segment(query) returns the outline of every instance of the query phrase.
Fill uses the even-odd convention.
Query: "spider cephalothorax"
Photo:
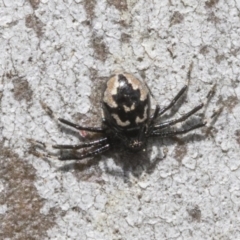
[[[152,97],[148,88],[145,84],[130,74],[126,73],[118,73],[111,77],[107,82],[102,101],[102,127],[84,127],[70,122],[61,118],[57,119],[62,123],[72,127],[78,130],[83,130],[92,132],[101,133],[102,137],[99,139],[77,145],[54,145],[53,148],[58,149],[73,149],[71,150],[86,149],[75,156],[65,156],[59,157],[59,160],[67,160],[74,159],[78,160],[100,154],[110,149],[114,144],[119,143],[123,144],[127,149],[134,152],[139,151],[145,148],[148,138],[157,136],[163,138],[186,133],[194,129],[202,127],[206,125],[205,120],[186,129],[180,130],[171,130],[165,131],[163,130],[179,122],[182,122],[202,108],[204,104],[202,103],[197,106],[190,111],[179,118],[170,120],[164,122],[158,121],[159,117],[172,107],[175,103],[183,94],[187,88],[187,85],[183,86],[182,88],[169,105],[161,109],[157,104],[153,114],[150,113],[151,106],[150,99]],[[191,75],[189,70],[188,77]]]

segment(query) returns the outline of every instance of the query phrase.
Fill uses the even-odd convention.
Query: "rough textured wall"
[[[128,0],[27,0],[0,0],[0,199],[0,239],[110,239],[240,239],[240,220],[239,216],[240,200],[240,127],[239,123],[240,115],[240,61],[240,5],[238,1],[210,0],[206,1],[188,0],[179,1],[167,0],[160,1]],[[188,134],[169,139],[155,139],[149,142],[147,151],[134,155],[113,151],[81,163],[69,162],[60,162],[52,159],[46,160],[31,154],[31,144],[25,140],[31,138],[54,144],[73,144],[83,140],[78,134],[60,126],[48,116],[39,103],[44,102],[59,116],[86,126],[99,126],[101,122],[100,100],[103,86],[109,76],[115,71],[122,70],[129,72],[146,81],[161,107],[167,104],[176,94],[186,82],[187,71],[191,62],[194,63],[187,95],[167,116],[180,116],[204,100],[211,87],[216,84],[216,91],[205,111],[201,111],[208,119],[219,106],[225,107],[215,123],[210,129],[200,129]]]

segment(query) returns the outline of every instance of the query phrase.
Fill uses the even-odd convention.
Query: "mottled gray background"
[[[0,239],[95,239],[99,240],[124,239],[227,239],[240,239],[240,150],[240,106],[239,102],[240,92],[240,40],[240,1],[210,0],[206,1],[190,0],[175,1],[171,0],[156,1],[132,0],[17,0],[0,0],[0,9],[0,186]],[[191,62],[194,63],[190,85],[187,95],[179,105],[179,112],[175,116],[180,116],[204,100],[211,87],[216,83],[216,92],[209,104],[205,113],[207,119],[219,105],[225,107],[211,129],[199,129],[189,134],[170,139],[156,139],[150,142],[146,151],[133,156],[123,152],[119,153],[110,152],[96,158],[76,164],[72,161],[64,163],[50,159],[48,161],[30,154],[31,146],[25,139],[32,138],[53,144],[60,143],[74,144],[81,140],[78,135],[56,124],[41,107],[40,101],[49,105],[58,116],[88,126],[99,126],[101,122],[100,102],[102,89],[108,77],[115,71],[122,70],[129,72],[146,81],[161,106],[166,105],[186,82],[187,71]],[[168,115],[173,118],[173,111]]]

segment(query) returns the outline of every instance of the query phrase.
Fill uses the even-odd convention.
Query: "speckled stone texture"
[[[240,119],[240,40],[240,2],[231,0],[185,0],[179,1],[107,0],[0,0],[0,189],[0,239],[114,240],[197,239],[209,239],[233,240],[240,239]],[[193,122],[204,114],[208,119],[219,106],[224,108],[211,128],[200,129],[188,134],[169,139],[155,139],[149,142],[147,150],[134,156],[125,152],[111,151],[99,157],[79,162],[62,162],[51,159],[45,160],[31,154],[31,145],[26,139],[31,138],[52,144],[75,144],[85,140],[78,133],[61,126],[48,116],[41,106],[41,101],[50,106],[55,114],[65,119],[87,126],[100,126],[102,89],[108,77],[116,71],[124,70],[145,81],[161,106],[165,106],[176,94],[186,82],[190,62],[194,64],[187,94],[174,109],[165,115],[171,118],[179,117],[204,100],[212,86],[216,83],[216,91],[206,109],[193,117]],[[175,128],[182,128],[181,123]]]

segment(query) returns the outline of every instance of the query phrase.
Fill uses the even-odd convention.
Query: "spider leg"
[[[157,104],[153,115],[151,117],[151,125],[153,123],[156,118],[157,118],[159,114],[160,108],[159,104]]]
[[[155,121],[157,118],[159,114],[160,106],[157,104],[153,115],[151,116],[150,120],[149,127],[146,134],[149,135],[149,132],[150,134],[153,130]]]
[[[207,121],[200,123],[192,126],[186,129],[180,130],[171,131],[167,132],[160,132],[156,131],[152,132],[153,133],[149,136],[159,136],[163,138],[165,137],[169,137],[181,134],[184,134],[195,129],[200,128],[206,126],[207,122]]]
[[[201,109],[205,106],[205,108],[204,113],[206,110],[206,108],[215,92],[216,85],[213,85],[213,86],[208,93],[205,100],[200,104],[195,107],[190,111],[182,116],[182,117],[175,119],[164,122],[154,126],[153,129],[153,131],[157,130],[162,129],[175,124],[179,122],[182,122],[195,113]],[[218,114],[219,110],[214,111]],[[211,118],[213,118],[212,116]]]
[[[78,130],[84,130],[92,132],[95,132],[104,133],[106,129],[105,128],[97,127],[84,127],[76,124],[64,119],[60,118],[58,118],[58,122],[59,121],[62,123],[72,127]]]
[[[183,87],[174,98],[169,104],[169,105],[161,109],[158,114],[159,116],[162,115],[168,110],[172,107],[173,107],[175,103],[176,103],[186,90],[188,86],[186,85],[183,86]]]
[[[200,104],[192,109],[192,110],[182,116],[182,117],[175,119],[164,122],[158,125],[156,125],[153,127],[153,131],[157,130],[162,129],[175,124],[179,122],[183,122],[184,121],[192,115],[201,109],[204,105],[202,102],[201,104]]]
[[[99,147],[94,150],[89,150],[89,151],[78,156],[57,156],[56,157],[57,153],[52,153],[50,150],[50,144],[48,144],[38,141],[31,139],[27,139],[27,141],[34,145],[38,146],[41,148],[46,150],[46,152],[44,153],[37,151],[33,148],[29,152],[39,158],[44,158],[56,160],[63,160],[61,161],[70,160],[79,160],[100,154],[106,151],[111,147],[108,143],[103,143],[107,141],[107,138],[103,138],[98,140],[88,143],[90,144],[86,143],[84,147],[87,147],[100,145]],[[81,147],[85,144],[80,144],[82,145],[59,145],[51,146],[57,149],[71,149],[75,150],[80,149],[77,147],[81,146]]]
[[[26,139],[31,145],[31,147],[29,149],[29,153],[30,153],[35,156],[39,158],[50,158],[56,160],[58,160],[58,158],[55,154],[51,152],[52,146],[51,144],[46,143],[36,140],[29,138],[31,139]],[[36,146],[37,147],[45,151],[44,153],[36,150]]]
[[[64,161],[71,160],[80,160],[84,159],[88,157],[92,157],[100,154],[108,150],[109,150],[110,146],[109,144],[104,144],[106,145],[101,146],[98,148],[92,151],[85,153],[82,154],[78,156],[66,156],[58,157],[58,160]]]
[[[52,145],[47,143],[45,143],[41,141],[30,138],[25,139],[27,140],[27,142],[31,143],[31,145],[35,147],[36,146],[42,149],[49,150],[51,149]]]
[[[193,67],[193,63],[191,63],[187,74],[187,80],[188,78],[187,85],[186,83],[174,98],[169,104],[169,105],[165,107],[159,111],[158,116],[162,115],[163,114],[168,110],[174,106],[174,105],[184,93],[188,87],[189,82],[191,77],[191,72]]]
[[[92,132],[96,132],[103,133],[105,132],[105,130],[104,128],[96,127],[84,127],[73,123],[67,120],[60,118],[57,117],[49,106],[47,106],[44,102],[40,101],[40,103],[42,107],[50,117],[56,121],[58,121],[62,123],[72,127],[78,130],[84,130]]]
[[[206,119],[207,123],[208,124],[206,124],[208,128],[212,127],[213,123],[214,124],[221,113],[224,107],[222,106],[219,107],[213,111],[213,114],[209,117],[211,118]]]
[[[107,141],[107,137],[106,137],[104,138],[103,138],[93,141],[80,144],[76,145],[53,145],[52,148],[57,149],[71,149],[75,150],[88,147],[95,146],[99,145]]]
[[[31,150],[30,153],[35,156],[42,159],[46,159],[59,160],[58,157],[50,153],[45,153],[34,150]]]
[[[154,123],[155,121],[158,117],[159,116],[163,114],[174,105],[177,101],[183,94],[186,90],[188,86],[186,84],[179,92],[175,97],[170,103],[170,104],[162,109],[159,108],[161,107],[157,104],[153,115],[151,116],[151,120],[149,126],[148,133],[151,133],[154,128],[158,129],[160,127],[161,129],[160,125],[154,126]]]
[[[211,117],[209,118],[204,118],[206,119],[202,122],[194,125],[188,128],[182,130],[178,130],[166,132],[162,132],[157,130],[152,132],[150,135],[150,136],[154,137],[159,136],[164,138],[165,137],[169,137],[177,135],[186,133],[198,128],[204,127],[205,126],[209,128],[212,124],[218,117],[221,113],[223,109],[223,106],[219,107],[220,108],[215,109]]]

